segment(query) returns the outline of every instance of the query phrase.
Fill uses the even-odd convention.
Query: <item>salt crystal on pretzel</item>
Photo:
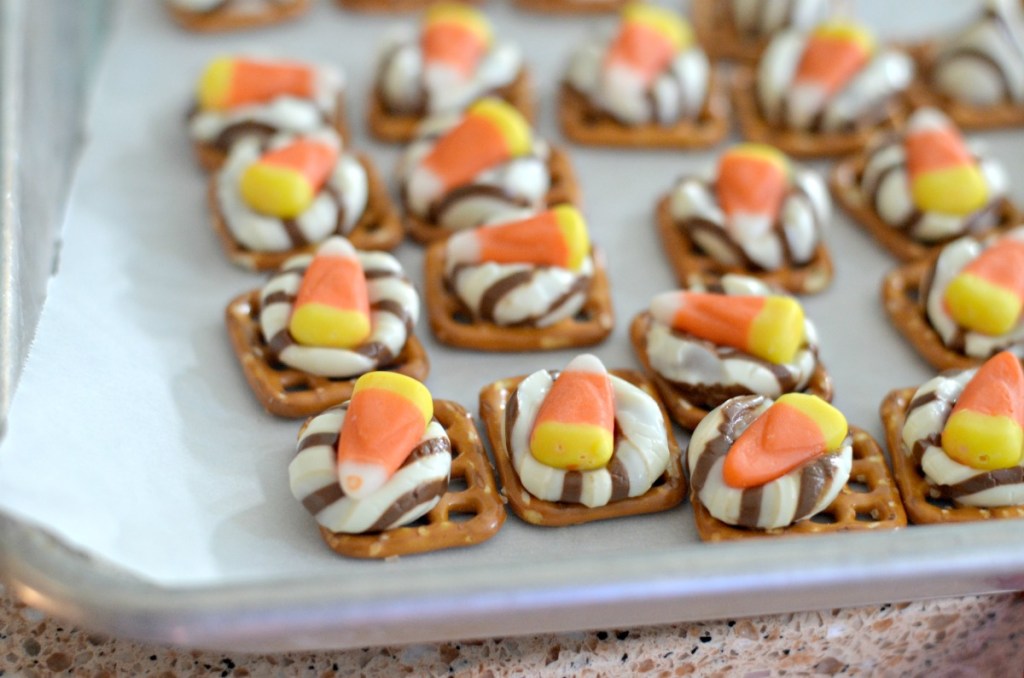
[[[736,439],[726,456],[723,466],[723,480],[731,487],[743,489],[760,486],[777,479],[823,454],[839,449],[848,434],[848,424],[841,412],[821,398],[809,394],[789,393],[781,396]]]
[[[822,24],[811,33],[796,68],[788,97],[789,110],[798,128],[806,127],[811,119],[819,113],[829,98],[844,87],[869,61],[875,50],[875,41],[869,32],[862,27],[848,22],[835,21]]]
[[[530,452],[540,463],[559,469],[583,471],[605,467],[614,450],[614,429],[615,411],[613,387],[607,371],[600,359],[591,354],[583,354],[573,358],[555,380],[540,406],[530,437]]]
[[[365,275],[355,250],[348,241],[340,237],[332,237],[322,244],[306,270],[297,293],[289,323],[289,333],[301,345],[349,349],[359,345],[369,336],[371,329],[369,298]]]
[[[302,98],[312,98],[315,93],[315,71],[304,64],[284,61],[261,61],[244,58],[220,57],[211,61],[200,78],[198,90],[198,102],[202,110],[223,111],[242,106],[263,103],[281,96],[292,96]]]
[[[425,13],[421,41],[424,64],[424,77],[431,89],[466,82],[473,74],[492,43],[493,36],[490,24],[482,12],[471,6],[458,3],[443,2],[434,5]]]
[[[1010,238],[1004,238],[997,241],[964,267],[950,282],[945,292],[944,301],[949,314],[960,326],[989,335],[998,336],[1008,333],[1018,324],[1024,305],[1024,242]]]
[[[250,207],[262,213],[282,218],[294,218],[308,208],[335,168],[338,158],[338,149],[335,145],[318,140],[300,138],[283,147],[274,149],[262,155],[258,161],[247,167],[240,177],[240,189],[242,197]]]
[[[378,371],[362,375],[355,384],[343,427],[340,432],[337,453],[339,482],[345,494],[354,498],[364,498],[383,486],[401,465],[423,435],[433,416],[433,400],[427,388],[416,380],[395,372]]]
[[[590,243],[585,220],[577,208],[571,205],[559,205],[553,208],[525,218],[456,233],[448,240],[446,256],[451,264],[465,263],[472,264],[485,262],[508,263],[524,263],[565,268],[573,271],[579,270],[590,251]]]
[[[955,461],[975,469],[994,470],[1019,466],[1024,452],[1024,375],[1019,358],[1005,350],[985,362],[966,385],[956,402],[942,431],[941,441],[943,450]]]
[[[733,347],[760,358],[779,364],[792,361],[804,339],[804,312],[798,301],[789,296],[731,295],[684,291],[673,291],[656,295],[651,301],[650,311],[655,320],[676,329],[710,341],[715,344]]]
[[[920,209],[958,215],[969,215],[986,206],[990,198],[987,180],[956,127],[938,110],[928,108],[917,110],[909,120],[905,142],[906,155],[911,194],[915,203]]]

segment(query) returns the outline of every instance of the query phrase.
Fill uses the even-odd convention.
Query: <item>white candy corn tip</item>
[[[596,356],[592,354],[580,354],[572,359],[566,366],[563,371],[568,372],[570,371],[579,372],[601,374],[607,374],[607,370],[600,359]]]
[[[331,256],[354,259],[357,258],[356,251],[352,244],[345,238],[338,236],[332,236],[323,242],[319,247],[317,251],[317,255]]]
[[[799,83],[791,86],[788,99],[788,109],[789,115],[795,126],[803,128],[809,125],[811,121],[823,106],[828,96],[826,89],[818,84],[810,83]]]
[[[670,291],[657,294],[652,299],[649,308],[651,314],[656,321],[665,325],[671,325],[674,318],[681,305],[680,295],[678,291]]]
[[[447,242],[446,251],[446,255],[449,262],[454,263],[475,263],[479,261],[480,257],[480,247],[475,230],[458,231],[450,236]]]
[[[354,499],[363,499],[382,487],[388,479],[386,472],[380,466],[350,461],[340,462],[337,470],[340,485],[345,495]]]
[[[948,117],[940,111],[934,108],[922,108],[915,111],[911,116],[907,124],[908,133],[912,134],[918,132],[948,129],[952,128],[952,123]]]

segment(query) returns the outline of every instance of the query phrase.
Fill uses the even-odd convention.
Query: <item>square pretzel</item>
[[[1012,506],[988,508],[975,507],[940,501],[931,496],[931,487],[919,465],[905,451],[902,439],[902,432],[910,406],[916,391],[915,387],[890,391],[880,406],[880,415],[884,426],[895,478],[907,513],[911,522],[915,524],[928,524],[962,522],[1024,517],[1024,506]]]
[[[571,163],[566,153],[558,147],[551,146],[547,165],[551,182],[544,199],[544,205],[549,208],[561,204],[579,205],[581,201],[580,189]],[[419,242],[425,244],[444,239],[454,232],[414,215],[406,209],[405,216],[406,227],[413,238]]]
[[[199,141],[195,141],[192,146],[200,167],[208,173],[213,173],[220,169],[226,160],[229,150],[220,148],[214,143]],[[339,136],[344,140],[350,139],[349,128],[346,111],[346,98],[344,92],[340,92],[337,96],[332,119],[325,122],[338,132]],[[268,138],[272,136],[277,132],[259,123],[250,123],[253,128],[252,132]],[[242,124],[243,131],[239,136],[245,133],[245,124]]]
[[[361,153],[356,156],[366,173],[368,181],[368,198],[363,214],[345,237],[359,250],[391,250],[405,237],[402,222],[373,163],[367,155]],[[264,252],[249,250],[236,240],[228,226],[217,199],[217,176],[211,176],[208,187],[208,199],[214,230],[228,259],[244,268],[257,271],[276,270],[288,259],[297,254],[314,252],[320,243],[311,243],[305,246],[284,251]]]
[[[654,385],[674,421],[681,426],[692,431],[710,411],[688,400],[682,392],[667,379],[659,374],[650,363],[647,347],[647,335],[653,321],[651,314],[645,310],[636,316],[630,326],[630,340],[648,378]],[[833,395],[833,383],[830,375],[822,363],[819,361],[807,385],[801,392],[815,395],[831,403]]]
[[[752,39],[741,35],[726,3],[721,0],[692,0],[691,5],[692,24],[698,41],[712,59],[728,59],[753,64],[759,58],[770,41],[770,37]]]
[[[733,273],[750,276],[794,294],[812,294],[822,291],[831,283],[834,273],[832,259],[824,242],[819,242],[813,257],[808,263],[798,266],[787,266],[771,271],[751,270],[741,266],[726,265],[703,253],[684,230],[678,226],[671,213],[670,196],[666,195],[657,203],[655,219],[665,252],[680,284],[684,285],[695,276],[718,275]]]
[[[609,370],[612,374],[643,390],[657,402],[662,415],[669,448],[669,463],[664,473],[645,494],[612,502],[603,506],[590,508],[583,505],[548,501],[536,498],[524,488],[513,465],[511,452],[505,442],[504,426],[507,404],[516,388],[527,377],[523,376],[502,379],[484,387],[480,393],[480,415],[492,448],[503,492],[512,510],[527,523],[547,527],[566,526],[620,517],[665,511],[681,503],[685,495],[687,485],[683,472],[680,450],[675,440],[669,418],[652,384],[640,374],[631,370]]]
[[[762,115],[756,93],[755,72],[753,68],[746,67],[736,70],[732,90],[732,102],[744,139],[775,146],[789,155],[800,158],[815,158],[849,154],[863,149],[876,134],[892,130],[902,125],[906,117],[908,106],[906,97],[898,94],[886,104],[886,110],[883,119],[871,127],[847,131],[817,133],[808,131],[779,128],[767,122]]]
[[[350,399],[357,376],[346,378],[334,378],[315,375],[283,365],[272,358],[259,326],[260,302],[260,290],[252,290],[233,299],[226,308],[226,321],[229,337],[246,379],[259,401],[267,411],[278,416],[295,418],[308,416]],[[425,379],[429,371],[429,361],[425,350],[415,335],[409,334],[405,346],[392,364],[379,369],[397,372],[421,381]]]
[[[900,266],[885,275],[882,285],[882,298],[884,309],[891,322],[925,360],[937,370],[964,369],[978,366],[984,359],[973,358],[946,346],[941,337],[928,321],[922,296],[924,283],[936,258],[937,254]]]
[[[559,119],[563,133],[577,143],[600,146],[644,148],[688,149],[711,147],[722,140],[729,131],[728,102],[718,77],[713,68],[710,72],[707,97],[697,120],[682,120],[670,126],[653,123],[634,125],[623,124],[597,108],[583,95],[566,83],[562,83],[559,94]]]
[[[387,142],[407,142],[414,139],[421,123],[426,117],[424,113],[399,113],[391,112],[386,109],[379,87],[374,87],[369,98],[367,110],[367,119],[370,132],[376,139]],[[533,99],[531,78],[528,69],[524,66],[520,70],[512,82],[494,91],[493,95],[506,101],[519,111],[527,121],[532,123],[535,118],[535,108]]]
[[[370,534],[352,534],[336,533],[320,525],[321,536],[331,549],[342,555],[358,558],[379,559],[475,545],[490,539],[501,529],[506,517],[504,502],[497,490],[492,469],[471,416],[461,405],[451,401],[434,399],[434,416],[443,427],[451,443],[452,459],[448,491],[442,495],[438,504],[414,524]],[[464,489],[453,489],[463,484]]]
[[[853,461],[849,480],[832,503],[816,516],[786,527],[763,530],[732,526],[714,518],[691,488],[691,497],[698,534],[703,541],[714,542],[794,535],[809,535],[856,531],[876,531],[907,527],[907,516],[881,448],[868,433],[851,425],[850,430],[853,438]]]
[[[903,231],[885,222],[869,204],[860,188],[860,181],[868,159],[867,153],[859,153],[835,164],[829,176],[829,187],[834,198],[847,213],[878,242],[901,261],[911,261],[932,255],[950,241],[946,240],[931,244],[919,242]],[[1019,224],[1019,212],[1008,199],[1002,198],[993,207],[998,218],[995,226],[979,234],[983,235],[991,232],[1008,230]]]
[[[520,10],[553,14],[590,14],[616,12],[630,0],[513,0],[513,4]]]
[[[233,31],[272,25],[295,18],[305,13],[310,5],[309,0],[294,0],[290,4],[268,3],[261,10],[236,12],[229,7],[225,10],[203,11],[191,11],[170,3],[164,3],[176,23],[186,30],[205,33]]]
[[[910,91],[910,98],[915,107],[936,107],[945,112],[961,129],[978,130],[987,130],[1024,125],[1024,103],[1005,102],[990,106],[978,106],[952,98],[936,91],[930,86],[931,74],[938,48],[936,42],[926,42],[910,46],[907,50],[916,63],[916,76]]]
[[[346,10],[367,13],[380,13],[385,14],[422,11],[437,0],[335,0],[337,5]],[[482,0],[459,0],[474,5],[482,4]]]
[[[605,263],[601,252],[595,248],[592,252],[594,271],[587,300],[577,316],[563,319],[547,327],[503,327],[487,321],[473,320],[471,314],[462,303],[445,285],[445,265],[446,243],[442,241],[431,244],[426,251],[424,266],[424,293],[430,326],[437,340],[448,345],[487,351],[520,351],[551,350],[592,345],[602,342],[613,330],[614,318]]]

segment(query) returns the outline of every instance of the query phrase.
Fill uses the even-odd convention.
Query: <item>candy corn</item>
[[[363,375],[356,381],[338,443],[337,468],[340,486],[347,496],[358,499],[364,498],[384,485],[404,461],[423,435],[433,415],[433,401],[427,388],[416,380],[395,372],[372,372]]]
[[[776,364],[786,363],[792,361],[804,339],[804,316],[802,308],[796,300],[787,296],[728,295],[683,291],[661,293],[652,299],[650,310],[655,320],[718,345],[733,347]]]
[[[614,404],[613,387],[605,367],[597,357],[590,354],[583,354],[571,360],[555,381],[539,409],[530,438],[530,452],[538,461],[552,467],[569,470],[589,470],[604,467],[614,452]]]
[[[326,143],[305,139],[300,139],[288,145],[265,153],[258,161],[247,167],[240,177],[240,189],[243,198],[249,206],[262,213],[282,218],[294,218],[307,209],[334,169],[338,155],[337,147]]]
[[[1019,322],[1024,305],[1024,242],[1008,238],[1004,238],[986,249],[955,276],[947,287],[944,298],[946,307],[952,318],[963,327],[989,335],[1002,335],[1013,329]]]
[[[289,323],[289,333],[301,345],[348,349],[357,346],[369,336],[371,328],[368,291],[364,273],[352,245],[341,237],[332,237],[322,244],[305,272],[296,297]]]
[[[693,42],[692,32],[688,24],[676,14],[664,8],[637,2],[623,8],[621,25],[606,54],[604,66],[606,70],[616,70],[628,72],[640,85],[647,86],[663,71],[675,55]]]
[[[790,167],[786,156],[771,146],[751,143],[734,146],[720,157],[715,187],[718,203],[731,221],[740,221],[746,229],[765,230],[773,224],[780,210],[783,199],[790,184]]]
[[[526,218],[496,225],[458,232],[449,239],[447,249],[449,261],[453,263],[477,263],[486,262],[509,263],[527,263],[577,270],[581,267],[589,252],[590,246],[586,223],[578,209],[570,205],[559,205],[554,208]]]
[[[281,96],[291,96],[303,98],[313,98],[315,91],[315,75],[313,69],[300,63],[259,61],[239,58],[221,57],[212,61],[205,70],[199,82],[198,93],[198,102],[201,109],[212,111],[225,111],[235,107],[262,103]]]
[[[491,44],[492,38],[491,26],[482,12],[468,5],[453,3],[437,3],[426,12],[421,37],[421,46],[426,70],[440,69],[448,73],[455,73],[461,81],[467,79],[474,73],[479,62]]]
[[[488,98],[481,100],[470,106],[461,122],[440,139],[424,159],[418,175],[411,178],[426,187],[431,194],[444,193],[469,182],[480,172],[515,157],[526,155],[531,149],[531,131],[528,123],[515,108],[500,99]]]
[[[826,101],[849,82],[867,63],[875,49],[874,38],[863,28],[846,22],[832,22],[821,25],[810,34],[794,75],[789,96],[790,109],[798,120],[808,119],[821,109]]]
[[[909,122],[904,144],[911,192],[914,203],[922,210],[958,215],[968,215],[984,207],[989,199],[989,189],[985,177],[972,156],[959,132],[943,114],[934,109],[922,109],[915,112]]]
[[[1024,374],[1019,359],[1011,353],[1004,351],[986,361],[967,384],[953,408],[942,432],[941,442],[943,449],[949,457],[962,464],[980,470],[995,470],[1020,465],[1024,448]]]
[[[790,392],[780,397],[735,440],[723,463],[723,479],[728,486],[742,489],[763,485],[778,478],[823,454],[837,450],[847,436],[848,426],[846,419],[837,409],[817,396]]]

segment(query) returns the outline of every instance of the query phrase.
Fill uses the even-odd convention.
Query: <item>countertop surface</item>
[[[0,590],[0,675],[41,676],[62,673],[87,676],[140,675],[168,677],[191,675],[252,676],[281,675],[340,676],[450,675],[459,676],[600,676],[611,675],[768,677],[781,675],[960,676],[1017,676],[1024,673],[1024,593],[940,600],[697,623],[674,624],[631,629],[604,629],[562,634],[306,653],[243,655],[163,647],[102,636],[60,622],[18,602]]]

